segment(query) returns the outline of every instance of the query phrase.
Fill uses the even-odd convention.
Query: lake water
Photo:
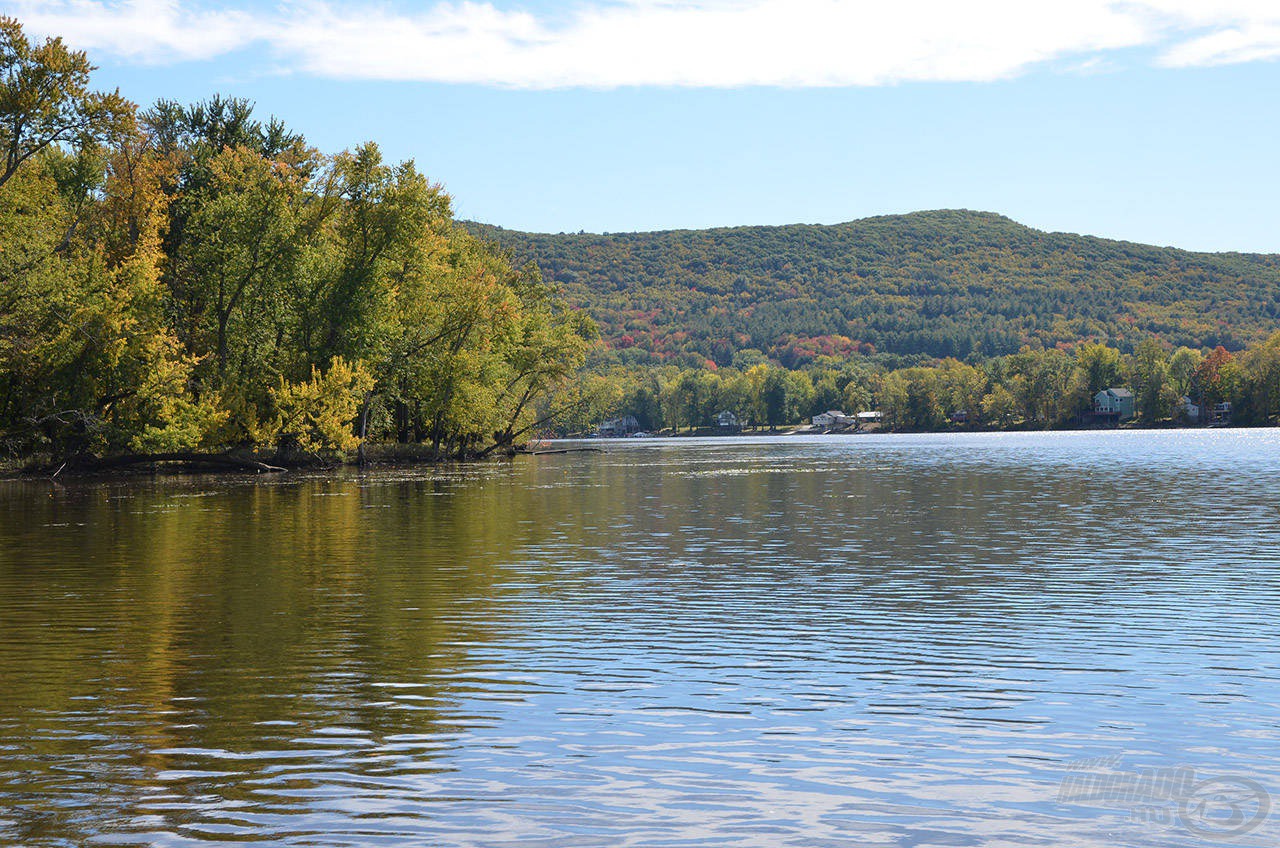
[[[519,458],[510,463],[361,475],[0,483],[0,845],[134,845],[431,846],[1088,846],[1277,845],[1280,828],[1280,431],[1207,431],[595,442],[606,452]]]

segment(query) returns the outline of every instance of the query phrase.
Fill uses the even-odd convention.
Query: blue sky
[[[876,0],[585,0],[579,3],[244,2],[216,3],[174,0],[16,0],[16,14],[32,32],[61,34],[100,65],[96,80],[144,104],[161,97],[190,101],[216,92],[253,98],[262,114],[277,114],[328,152],[376,139],[391,159],[411,158],[454,194],[459,215],[513,228],[543,231],[611,231],[802,222],[827,223],[918,209],[965,207],[1000,212],[1032,226],[1199,249],[1280,252],[1280,170],[1276,99],[1280,88],[1280,4],[1250,0]]]

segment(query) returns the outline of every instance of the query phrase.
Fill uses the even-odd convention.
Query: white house
[[[1184,418],[1191,423],[1199,423],[1201,415],[1201,410],[1200,406],[1187,396],[1183,396],[1179,402],[1179,410]]]
[[[883,416],[880,411],[865,411],[857,414],[856,419],[860,425],[864,425],[881,422]]]
[[[856,423],[856,417],[848,415],[841,411],[835,410],[829,410],[829,411],[815,415],[811,419],[813,426],[825,428],[834,427],[841,427]]]
[[[633,415],[628,415],[606,421],[597,426],[597,434],[602,437],[615,437],[624,436],[639,429],[639,422]]]

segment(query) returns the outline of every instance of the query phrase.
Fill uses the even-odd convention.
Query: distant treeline
[[[747,426],[770,427],[799,424],[829,409],[849,413],[879,410],[885,427],[898,430],[925,431],[959,428],[1058,428],[1090,423],[1096,394],[1107,388],[1127,388],[1133,392],[1138,424],[1189,423],[1185,399],[1206,412],[1221,403],[1231,403],[1231,423],[1243,425],[1276,424],[1280,418],[1280,335],[1279,331],[1265,341],[1236,354],[1220,346],[1208,352],[1182,347],[1171,351],[1155,339],[1144,339],[1131,354],[1102,344],[1084,343],[1070,349],[1030,350],[971,364],[949,358],[927,365],[892,369],[861,358],[825,358],[802,370],[788,370],[766,360],[740,367],[683,369],[675,366],[611,367],[589,378],[596,404],[579,408],[564,424],[567,430],[585,430],[598,420],[634,415],[639,430],[711,428],[719,412],[730,411]]]
[[[574,376],[597,332],[589,318],[568,309],[532,266],[516,268],[502,252],[453,225],[450,198],[410,163],[387,164],[374,144],[332,155],[322,154],[278,120],[259,121],[247,102],[217,98],[190,106],[165,101],[141,111],[118,94],[93,92],[88,59],[57,40],[32,41],[13,18],[0,18],[0,446],[10,457],[145,454],[261,448],[321,456],[351,451],[363,440],[426,442],[437,456],[469,455],[512,442],[576,404]]]
[[[1144,338],[1156,338],[1171,347],[1238,350],[1263,340],[1280,324],[1280,257],[1267,255],[1206,254],[1065,234],[1039,232],[997,215],[965,211],[938,211],[866,219],[832,226],[801,225],[623,234],[532,234],[469,223],[473,231],[495,238],[521,260],[536,260],[546,277],[563,285],[567,298],[594,316],[616,364],[734,365],[737,353],[756,351],[789,368],[802,368],[824,357],[885,354],[907,357],[975,359],[1014,354],[1024,347],[1049,348],[1092,340],[1131,353]]]

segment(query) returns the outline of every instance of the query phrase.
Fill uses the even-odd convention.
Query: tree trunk
[[[372,392],[366,392],[363,401],[360,415],[359,434],[360,442],[358,446],[358,466],[362,469],[366,468],[368,464],[365,446],[367,435],[369,411],[372,397]]]

